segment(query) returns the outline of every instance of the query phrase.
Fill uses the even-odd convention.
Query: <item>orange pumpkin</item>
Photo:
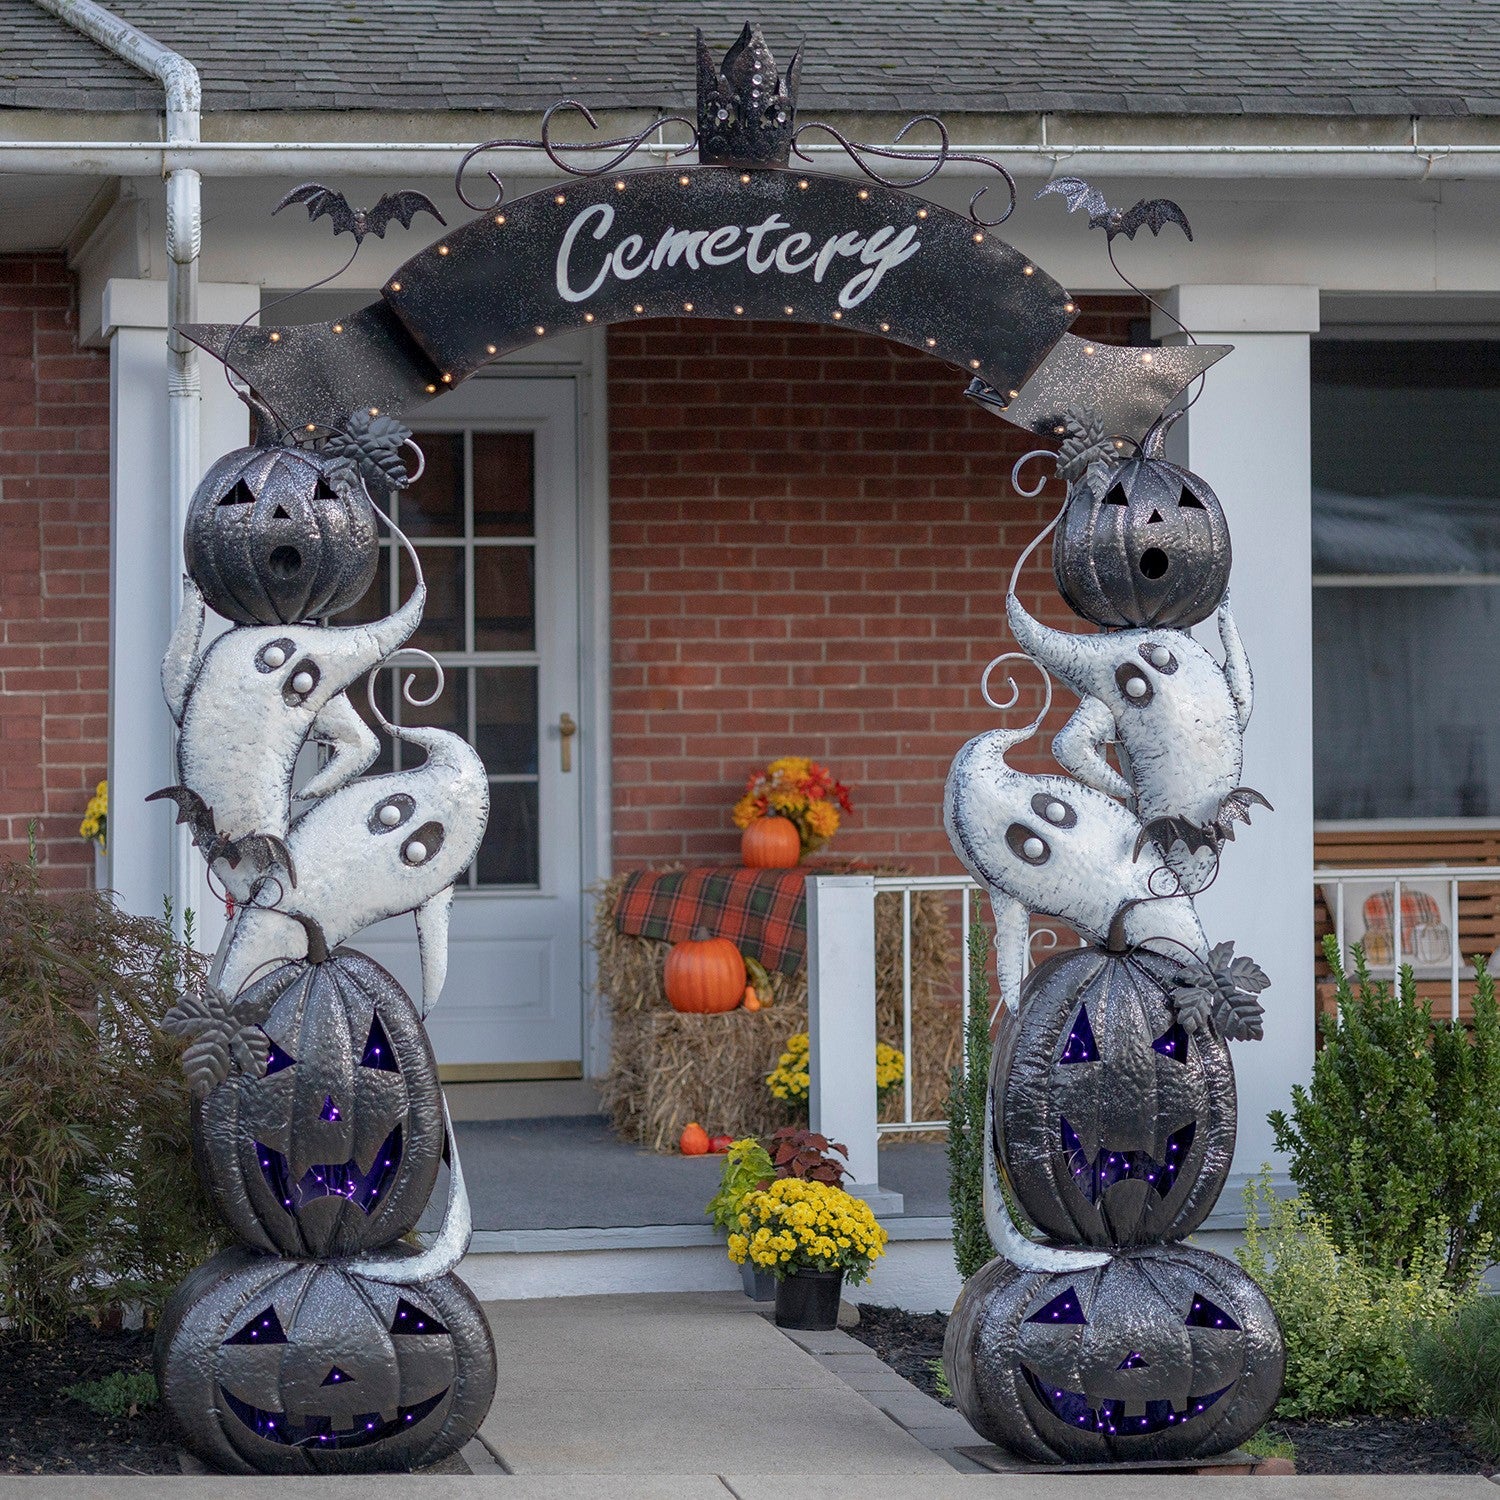
[[[703,1127],[698,1122],[689,1122],[682,1131],[679,1144],[681,1154],[691,1156],[703,1155],[709,1153],[710,1139]]]
[[[676,943],[667,955],[664,974],[665,991],[670,1004],[677,1011],[687,1013],[719,1013],[733,1010],[740,1004],[747,982],[744,961],[735,945],[727,939],[713,936],[701,926],[692,939]]]
[[[750,823],[742,832],[741,847],[742,862],[745,866],[755,868],[793,868],[799,863],[802,852],[801,839],[796,824],[790,819],[780,816],[767,816]]]

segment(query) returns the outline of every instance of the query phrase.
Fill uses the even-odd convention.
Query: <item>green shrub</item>
[[[966,1026],[963,1066],[952,1070],[947,1113],[947,1150],[955,1264],[964,1280],[996,1256],[983,1220],[983,1167],[986,1103],[991,1055],[989,962],[990,946],[988,932],[980,921],[974,921],[967,936],[969,956],[969,1012]]]
[[[1277,1201],[1267,1171],[1245,1187],[1245,1244],[1235,1255],[1241,1265],[1264,1289],[1282,1325],[1287,1355],[1286,1382],[1276,1415],[1288,1419],[1417,1412],[1427,1409],[1427,1387],[1410,1359],[1415,1334],[1424,1323],[1444,1321],[1473,1294],[1456,1290],[1445,1277],[1445,1245],[1436,1226],[1426,1245],[1411,1248],[1405,1267],[1377,1267],[1339,1249],[1325,1221],[1303,1200]]]
[[[97,1415],[118,1418],[136,1415],[140,1411],[156,1405],[159,1395],[154,1375],[144,1371],[116,1371],[100,1379],[62,1388],[64,1394],[86,1406]]]
[[[26,1338],[53,1336],[70,1317],[96,1315],[103,1306],[139,1301],[149,1318],[175,1282],[216,1247],[219,1231],[192,1162],[188,1092],[177,1063],[177,1045],[161,1031],[159,1020],[185,984],[201,979],[205,960],[174,940],[168,925],[120,913],[105,894],[43,891],[34,861],[0,867],[0,1182],[0,1319]]]
[[[1490,1461],[1500,1461],[1500,1296],[1479,1295],[1460,1308],[1454,1318],[1432,1321],[1421,1330],[1413,1350],[1413,1364],[1430,1389],[1430,1408],[1460,1422],[1475,1447]]]
[[[1488,1262],[1491,1245],[1500,1240],[1500,1026],[1493,981],[1480,957],[1475,959],[1477,987],[1472,1028],[1436,1020],[1417,995],[1410,967],[1402,967],[1399,988],[1371,980],[1359,948],[1353,987],[1343,970],[1335,939],[1325,939],[1325,955],[1337,983],[1338,1017],[1321,1021],[1323,1041],[1309,1087],[1294,1086],[1292,1111],[1270,1114],[1277,1149],[1289,1152],[1291,1176],[1339,1249],[1381,1267],[1408,1269],[1415,1248],[1441,1237],[1445,1274],[1456,1287],[1470,1283]]]

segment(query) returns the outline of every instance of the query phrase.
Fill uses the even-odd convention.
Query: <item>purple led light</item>
[[[372,1014],[370,1027],[361,1060],[361,1065],[383,1071],[400,1072],[392,1047],[377,1014]]]
[[[1070,1286],[1049,1301],[1035,1313],[1025,1320],[1030,1323],[1055,1324],[1085,1324],[1086,1320],[1074,1289]]]
[[[401,1128],[398,1124],[382,1145],[368,1171],[361,1171],[354,1160],[336,1164],[317,1164],[310,1166],[300,1179],[292,1182],[286,1157],[257,1141],[257,1153],[266,1182],[279,1201],[294,1213],[310,1202],[329,1196],[340,1196],[369,1213],[385,1194],[395,1177],[402,1157]]]
[[[1154,1039],[1152,1046],[1154,1051],[1181,1064],[1186,1064],[1188,1056],[1188,1036],[1180,1023],[1175,1022],[1166,1032]]]
[[[1214,1328],[1239,1331],[1240,1326],[1231,1315],[1200,1294],[1195,1293],[1185,1323],[1189,1327]]]
[[[342,1117],[339,1109],[330,1096],[325,1096],[325,1101],[319,1118],[325,1122],[339,1122]]]
[[[1123,1399],[1104,1399],[1094,1406],[1086,1394],[1044,1386],[1030,1368],[1022,1363],[1021,1372],[1028,1386],[1053,1415],[1071,1425],[1106,1434],[1119,1435],[1121,1426],[1125,1427],[1127,1436],[1155,1433],[1205,1411],[1227,1393],[1231,1386],[1189,1400],[1193,1405],[1176,1408],[1169,1399],[1146,1400],[1144,1415],[1127,1418]]]
[[[1059,1061],[1060,1065],[1098,1061],[1099,1054],[1086,1006],[1081,1004],[1077,1015],[1072,1025],[1067,1042]]]
[[[1146,1181],[1163,1199],[1172,1191],[1195,1135],[1195,1122],[1190,1122],[1167,1138],[1164,1160],[1160,1161],[1144,1150],[1109,1151],[1101,1144],[1091,1158],[1078,1134],[1066,1117],[1060,1117],[1060,1145],[1067,1158],[1068,1170],[1080,1192],[1093,1204],[1097,1204],[1108,1189],[1118,1182],[1129,1180]]]
[[[403,1335],[425,1334],[438,1335],[447,1334],[448,1330],[436,1318],[416,1307],[404,1298],[400,1298],[389,1331],[393,1334]]]
[[[356,1414],[348,1427],[337,1427],[328,1415],[308,1415],[293,1419],[283,1412],[258,1408],[236,1396],[223,1384],[219,1388],[229,1410],[241,1423],[261,1437],[278,1444],[292,1447],[316,1444],[342,1448],[358,1447],[379,1442],[410,1424],[422,1421],[436,1410],[448,1395],[450,1388],[446,1387],[433,1396],[412,1405],[399,1407],[395,1417],[382,1421],[377,1411]]]

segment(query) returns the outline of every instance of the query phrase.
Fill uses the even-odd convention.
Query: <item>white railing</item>
[[[953,981],[947,988],[959,1002],[953,1014],[960,1039],[967,1033],[971,973],[967,936],[983,888],[967,876],[840,876],[811,876],[808,881],[810,1113],[812,1128],[849,1145],[851,1174],[858,1184],[876,1183],[879,1138],[948,1128],[944,1118],[916,1118],[918,1050],[914,1044],[913,899],[917,893],[955,893],[957,911],[950,924],[956,947]],[[901,912],[900,973],[900,1044],[905,1060],[900,1119],[880,1122],[872,1066],[854,1067],[850,1060],[874,1057],[876,1041],[876,971],[875,906],[877,895],[899,895]],[[1078,941],[1066,928],[1042,928],[1031,935],[1050,949]]]
[[[1416,979],[1447,980],[1450,1016],[1455,1022],[1460,1016],[1461,981],[1469,962],[1460,928],[1460,892],[1464,886],[1487,885],[1500,888],[1500,866],[1426,866],[1363,868],[1314,868],[1314,890],[1321,889],[1332,919],[1338,948],[1346,968],[1353,968],[1353,946],[1363,944],[1367,967],[1372,974],[1397,980],[1402,965],[1411,965]],[[1436,916],[1438,920],[1407,923],[1403,909],[1403,894],[1413,896],[1417,915]],[[1493,948],[1499,933],[1471,936],[1471,948]],[[1368,910],[1370,899],[1385,894],[1389,899]],[[1389,919],[1380,908],[1389,905]]]

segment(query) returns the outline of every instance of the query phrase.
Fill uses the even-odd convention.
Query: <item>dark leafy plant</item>
[[[830,1141],[822,1134],[794,1127],[783,1127],[770,1136],[770,1150],[776,1177],[818,1181],[839,1188],[848,1174],[846,1168],[836,1159],[834,1152],[847,1159],[848,1153],[846,1145]]]
[[[1259,1282],[1271,1302],[1283,1330],[1287,1361],[1285,1385],[1275,1413],[1283,1420],[1422,1412],[1428,1408],[1428,1390],[1411,1357],[1414,1338],[1424,1324],[1445,1325],[1473,1294],[1445,1279],[1445,1245],[1437,1224],[1425,1244],[1412,1245],[1406,1266],[1374,1265],[1337,1247],[1324,1220],[1303,1199],[1277,1200],[1267,1171],[1245,1185],[1245,1243],[1235,1254],[1242,1267]]]
[[[1475,958],[1476,990],[1472,1028],[1436,1020],[1418,995],[1411,970],[1403,966],[1398,988],[1371,979],[1359,948],[1353,985],[1343,970],[1336,941],[1329,937],[1323,951],[1337,984],[1337,1019],[1320,1022],[1323,1041],[1309,1086],[1293,1087],[1291,1112],[1270,1113],[1277,1149],[1290,1153],[1290,1174],[1339,1250],[1379,1267],[1407,1269],[1417,1248],[1441,1237],[1445,1274],[1456,1286],[1471,1283],[1488,1262],[1500,1231],[1500,1021],[1492,979],[1482,958]]]
[[[983,1219],[983,1167],[988,1081],[991,1060],[989,967],[990,941],[985,925],[977,921],[971,924],[967,938],[969,954],[969,1003],[965,1037],[963,1066],[952,1069],[947,1114],[948,1125],[947,1150],[955,1264],[961,1277],[967,1279],[996,1255]]]
[[[115,1371],[101,1379],[65,1387],[63,1393],[82,1404],[97,1415],[112,1418],[134,1417],[141,1411],[156,1405],[160,1397],[153,1374],[145,1371]]]
[[[176,1281],[217,1246],[219,1235],[192,1161],[188,1092],[179,1067],[177,1045],[162,1031],[159,1020],[180,992],[202,982],[205,960],[174,940],[169,925],[121,913],[101,892],[46,892],[33,860],[0,868],[0,1184],[0,1320],[27,1339],[52,1336],[73,1316],[97,1317],[106,1307],[137,1301],[150,1317]]]
[[[1461,1424],[1473,1444],[1488,1459],[1500,1462],[1500,1296],[1480,1295],[1461,1307],[1453,1318],[1433,1320],[1421,1329],[1412,1352],[1412,1363],[1429,1388],[1431,1409],[1443,1413]]]

